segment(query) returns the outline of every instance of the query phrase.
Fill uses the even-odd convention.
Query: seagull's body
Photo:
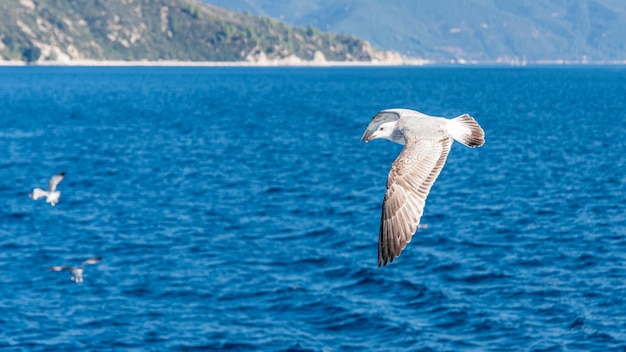
[[[97,257],[95,258],[91,258],[84,261],[77,267],[65,266],[53,266],[48,269],[54,271],[70,271],[71,275],[71,280],[81,284],[84,280],[83,279],[84,268],[83,268],[85,264],[94,264],[98,262],[103,258]]]
[[[61,173],[54,176],[50,179],[49,184],[47,191],[42,190],[41,188],[37,188],[33,189],[33,192],[29,194],[29,197],[34,200],[37,200],[41,198],[46,197],[46,202],[51,204],[51,206],[54,206],[59,202],[60,192],[56,190],[57,185],[62,181],[65,175],[65,171]]]
[[[379,266],[392,262],[397,257],[410,241],[418,226],[424,209],[426,197],[444,165],[454,139],[471,148],[484,145],[484,132],[474,119],[467,114],[451,119],[426,115],[417,111],[406,109],[388,109],[381,111],[373,117],[360,141],[368,142],[374,139],[383,138],[405,146],[392,165],[387,181],[387,188],[383,203],[379,234],[378,261]]]

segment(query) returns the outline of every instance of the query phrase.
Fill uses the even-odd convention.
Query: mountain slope
[[[27,61],[48,60],[66,61],[84,59],[107,60],[172,60],[195,61],[258,61],[291,58],[307,60],[356,61],[384,60],[389,56],[372,48],[370,44],[351,35],[335,35],[324,33],[312,27],[304,28],[291,27],[268,17],[259,17],[232,12],[192,0],[83,0],[79,1],[57,0],[2,0],[0,4],[0,59],[23,60]]]
[[[328,31],[353,34],[370,41],[378,47],[399,52],[403,54],[443,62],[454,60],[503,61],[527,60],[531,62],[547,60],[599,61],[626,60],[626,2],[621,0],[582,0],[576,1],[554,0],[539,1],[531,0],[442,0],[438,1],[420,0],[391,0],[383,2],[376,0],[294,0],[287,2],[278,2],[271,0],[203,0],[210,3],[236,10],[271,16],[296,25],[310,24]]]

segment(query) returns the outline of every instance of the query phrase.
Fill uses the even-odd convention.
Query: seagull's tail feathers
[[[473,148],[484,144],[484,131],[472,117],[468,114],[464,114],[455,118],[448,120],[448,132],[453,139],[469,147]]]
[[[41,198],[46,197],[48,196],[48,192],[45,191],[39,188],[34,188],[36,189],[33,189],[32,193],[29,194],[29,197],[34,200],[37,200]]]

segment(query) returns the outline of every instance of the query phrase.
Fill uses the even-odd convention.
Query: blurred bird
[[[56,175],[51,178],[49,182],[48,190],[46,191],[39,188],[35,188],[29,195],[30,199],[37,200],[41,198],[46,197],[46,202],[51,204],[51,206],[54,206],[59,202],[60,192],[56,190],[57,185],[62,181],[65,175],[65,171],[61,173]]]
[[[368,125],[360,141],[368,142],[375,139],[383,138],[405,146],[392,165],[388,175],[386,192],[384,198],[379,233],[378,258],[378,266],[385,265],[399,255],[418,228],[425,204],[426,197],[443,167],[454,140],[472,148],[484,145],[484,131],[468,113],[452,119],[430,116],[410,109],[390,109],[381,111],[374,116]]]
[[[91,258],[84,261],[77,267],[65,266],[53,266],[48,269],[54,271],[61,271],[66,270],[71,272],[71,280],[77,283],[83,283],[83,275],[84,271],[83,266],[86,264],[94,264],[99,262],[103,258],[99,257],[94,257],[96,258]]]

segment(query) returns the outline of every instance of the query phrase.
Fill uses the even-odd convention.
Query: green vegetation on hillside
[[[274,19],[231,12],[193,0],[83,0],[79,1],[59,0],[2,0],[0,4],[0,59],[22,60],[26,61],[74,59],[119,60],[250,61],[264,59],[280,59],[294,56],[306,60],[313,60],[320,52],[326,60],[339,61],[369,61],[382,54],[372,49],[367,42],[348,35],[332,35],[311,27],[306,28],[290,27]]]

